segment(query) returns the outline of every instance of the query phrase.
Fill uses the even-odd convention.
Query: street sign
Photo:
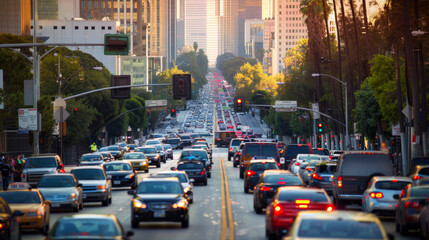
[[[145,106],[146,108],[155,107],[167,106],[167,100],[163,99],[165,100],[146,100],[145,102]]]
[[[276,100],[275,103],[275,108],[276,112],[295,112],[296,110],[297,105],[297,101],[282,101]]]
[[[65,108],[61,107],[60,107],[55,111],[54,115],[54,119],[59,122],[62,121],[64,122],[70,115],[66,110]],[[61,115],[62,112],[62,117]]]
[[[400,136],[400,124],[393,125],[392,123],[392,136]]]
[[[319,104],[317,103],[313,103],[312,106],[312,110],[315,111],[319,112]],[[315,112],[313,112],[313,119],[318,119],[320,118],[320,114]]]
[[[38,129],[37,113],[37,109],[31,108],[21,108],[19,109],[18,109],[19,129],[19,131],[37,131]]]
[[[66,108],[66,101],[61,97],[57,97],[53,102],[53,108],[54,114],[59,108],[60,107]]]

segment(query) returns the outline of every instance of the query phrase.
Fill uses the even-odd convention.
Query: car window
[[[318,166],[316,168],[316,172],[319,173],[334,173],[336,169],[337,166],[335,165],[323,165],[325,164]]]
[[[38,188],[51,187],[73,187],[75,186],[75,182],[72,176],[43,176],[38,184]]]
[[[57,163],[55,158],[53,157],[46,157],[48,158],[40,157],[36,158],[27,158],[26,162],[25,163],[24,168],[52,168],[57,166]]]
[[[200,160],[204,159],[208,159],[208,157],[207,152],[203,151],[182,151],[181,159],[190,159],[194,158]]]
[[[101,159],[103,158],[99,155],[83,155],[81,158],[81,162],[99,161],[103,160]]]
[[[277,151],[278,153],[276,146],[271,144],[267,145],[264,145],[264,143],[261,147],[261,155],[264,156],[275,156],[273,157],[277,156]]]
[[[182,170],[197,169],[202,169],[205,167],[201,164],[193,163],[188,163],[184,164],[179,164],[177,167],[178,170]]]
[[[180,139],[167,139],[166,143],[167,141],[167,143],[178,144],[180,141]]]
[[[375,155],[363,154],[348,154],[343,157],[339,170],[341,171],[341,174],[351,176],[369,176],[374,173],[381,173],[387,176],[393,176],[393,170],[392,163],[388,156],[379,154]]]
[[[304,219],[302,220],[298,230],[298,236],[302,238],[319,238],[322,236],[327,239],[384,239],[383,235],[379,227],[376,222],[362,221],[345,220],[340,218],[340,219],[331,220],[321,219]]]
[[[377,181],[375,184],[375,188],[379,189],[392,190],[403,190],[407,185],[411,183],[412,182],[406,181],[393,181],[389,180],[391,181]]]
[[[418,171],[418,175],[422,175],[429,176],[429,168],[421,168],[419,172]]]
[[[105,170],[108,171],[130,171],[132,170],[130,165],[129,164],[121,163],[117,163],[113,164],[110,164],[104,165]]]
[[[244,149],[246,156],[248,153],[251,157],[252,156],[260,155],[260,146],[257,144],[247,144],[246,149],[245,147],[245,151]]]
[[[174,177],[177,177],[181,183],[184,183],[188,181],[186,175],[181,173],[178,174],[174,173],[161,173],[156,176]]]
[[[142,148],[137,150],[139,150],[139,152],[143,152],[144,154],[148,154],[157,153],[156,149],[154,148]]]
[[[163,150],[162,146],[158,145],[155,145],[155,147],[157,150],[158,151],[162,151]]]
[[[108,151],[120,151],[120,149],[117,145],[116,147],[110,147],[109,146]]]
[[[328,197],[324,192],[318,191],[309,191],[289,190],[280,190],[279,194],[277,199],[280,201],[291,202],[295,202],[296,199],[307,199],[314,203],[315,202],[329,202],[329,198]]]
[[[139,188],[138,186],[137,194],[181,194],[183,191],[179,182],[172,182],[168,181],[158,182],[154,182],[150,181],[152,182],[144,182],[140,183]]]
[[[302,185],[303,183],[300,177],[296,175],[284,175],[286,174],[273,175],[269,174],[271,175],[267,175],[263,178],[263,182],[268,183],[272,183],[286,185],[291,186]]]
[[[127,153],[129,154],[124,154],[126,155],[122,158],[125,159],[143,159],[146,157],[141,153]]]
[[[429,196],[429,188],[411,188],[409,195],[411,197],[417,197],[428,198]]]
[[[70,171],[72,172],[78,180],[105,180],[106,178],[102,170],[96,169],[74,169]]]
[[[298,154],[311,154],[310,147],[305,145],[300,146],[294,145],[289,145],[287,146],[286,155],[288,157],[294,157]]]
[[[87,219],[78,219],[72,218],[74,219],[61,219],[56,227],[55,226],[54,236],[62,237],[79,236],[88,236],[111,237],[118,236],[122,235],[121,230],[115,222],[111,219],[93,219],[95,218]]]
[[[184,135],[182,136],[179,137],[183,140],[184,139],[191,139],[191,137],[187,135]]]
[[[234,139],[233,141],[232,139],[231,146],[236,146],[240,145],[241,141],[238,139]]]
[[[166,149],[170,149],[173,147],[169,144],[164,144],[164,148]]]
[[[31,203],[29,204],[36,203],[41,203],[41,200],[37,192],[33,191],[9,191],[7,192],[0,192],[0,197],[1,197],[9,204],[18,204]]]
[[[250,168],[250,170],[254,171],[258,171],[270,169],[278,169],[278,167],[276,163],[253,163]]]

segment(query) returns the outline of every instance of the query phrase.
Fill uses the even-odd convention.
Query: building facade
[[[194,42],[198,43],[198,48],[203,49],[206,53],[207,51],[207,9],[208,1],[194,0],[185,0],[184,5],[184,45],[189,45],[193,46]]]
[[[245,22],[244,32],[245,52],[245,57],[256,58],[255,54],[257,49],[263,49],[263,42],[264,24],[264,20],[260,19],[247,19]]]
[[[30,25],[32,14],[32,9],[31,0],[0,0],[0,33],[8,33],[16,35],[30,35]]]

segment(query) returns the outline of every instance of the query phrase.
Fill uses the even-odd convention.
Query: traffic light
[[[242,100],[241,98],[237,98],[235,102],[235,108],[236,112],[242,112],[243,110],[243,105]]]
[[[324,133],[324,123],[322,122],[317,122],[317,124],[316,122],[317,126],[316,130],[317,134],[321,134]]]
[[[191,75],[189,74],[174,74],[173,77],[173,99],[178,100],[184,100],[184,99],[188,100],[192,98],[192,90]]]
[[[130,75],[112,75],[111,78],[111,87],[122,86],[131,85],[131,79]],[[114,99],[128,99],[130,98],[131,88],[129,87],[124,87],[126,88],[121,88],[111,89],[111,98]]]
[[[75,107],[74,110],[74,114],[78,113],[77,112],[77,107]]]
[[[104,55],[128,55],[129,53],[130,47],[129,45],[130,39],[129,35],[121,34],[105,34],[104,37]]]
[[[149,110],[147,110],[147,117],[150,118],[151,116],[151,111]]]
[[[174,108],[172,109],[171,110],[171,117],[174,118],[176,117],[176,112]]]

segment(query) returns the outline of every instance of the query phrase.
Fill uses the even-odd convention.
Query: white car
[[[321,160],[320,155],[312,154],[297,154],[296,158],[295,159],[291,165],[290,170],[293,173],[299,173],[299,170],[302,163],[311,161],[312,160]]]

